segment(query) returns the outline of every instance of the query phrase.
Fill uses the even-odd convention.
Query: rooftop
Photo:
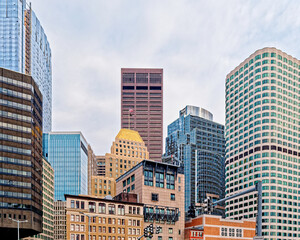
[[[139,142],[143,143],[143,141],[139,133],[136,131],[128,129],[121,129],[116,137],[116,139],[120,139],[132,141]]]

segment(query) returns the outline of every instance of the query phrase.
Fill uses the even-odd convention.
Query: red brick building
[[[196,240],[200,239],[207,240],[226,240],[230,239],[232,240],[236,239],[243,240],[252,240],[255,235],[256,221],[254,220],[233,220],[221,218],[221,216],[211,215],[202,215],[190,220],[185,223],[185,240]]]

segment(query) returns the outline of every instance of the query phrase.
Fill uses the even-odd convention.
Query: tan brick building
[[[54,240],[63,240],[67,239],[66,236],[66,202],[62,201],[55,201],[54,204]]]
[[[49,162],[44,158],[43,159],[43,170],[42,174],[43,184],[42,183],[43,189],[43,216],[42,229],[42,233],[39,234],[32,237],[25,238],[23,239],[30,240],[53,240],[54,238],[54,231],[53,227],[54,223],[54,214],[53,216],[54,210],[54,171]]]
[[[185,223],[185,240],[217,240],[239,239],[240,240],[252,240],[255,235],[256,221],[254,220],[236,220],[224,219],[220,216],[210,215],[202,215],[190,220]]]
[[[138,201],[144,204],[144,217],[145,227],[153,223],[154,227],[159,226],[163,228],[160,234],[154,234],[153,240],[160,240],[164,239],[171,240],[184,240],[184,175],[179,172],[179,167],[172,165],[148,160],[144,160],[116,180],[116,190],[117,194],[124,192],[134,193],[138,195]]]
[[[133,130],[127,129],[121,129],[115,139],[111,147],[111,153],[107,153],[105,156],[105,176],[92,176],[91,184],[89,188],[91,189],[91,195],[100,197],[104,197],[107,195],[111,195],[113,198],[116,194],[115,187],[115,179],[125,173],[133,167],[144,159],[148,159],[149,155],[146,146],[138,132]],[[103,157],[101,161],[103,162]]]
[[[137,238],[143,234],[143,204],[131,202],[126,202],[109,199],[102,199],[95,197],[81,195],[77,196],[73,195],[65,195],[66,199],[67,233],[67,239],[74,240],[80,239],[81,240],[87,240],[89,233],[89,217],[90,219],[90,232],[91,240],[137,240]]]

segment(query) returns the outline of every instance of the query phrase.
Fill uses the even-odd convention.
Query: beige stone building
[[[180,173],[178,167],[173,165],[148,160],[144,160],[116,180],[116,193],[119,194],[123,192],[134,193],[138,195],[138,202],[144,203],[144,228],[152,223],[154,227],[159,226],[163,228],[160,234],[154,234],[153,240],[160,240],[164,239],[171,240],[180,240],[184,239],[184,174]]]
[[[66,236],[66,202],[62,201],[55,201],[54,204],[54,240],[63,240],[67,239]]]
[[[92,188],[91,190],[91,186],[92,176],[93,176],[97,175],[97,159],[90,145],[88,145],[88,194],[91,194]]]
[[[45,240],[53,240],[54,235],[54,231],[53,227],[54,223],[54,214],[53,216],[54,210],[54,171],[49,162],[44,158],[42,159],[43,163],[43,169],[42,176],[43,182],[42,187],[43,185],[43,196],[42,200],[43,202],[43,224],[42,233],[39,234],[32,237],[25,238],[23,239],[30,240],[38,240],[36,239]]]
[[[97,168],[97,174],[95,175],[100,176],[105,176],[105,156],[96,156]]]
[[[91,195],[101,197],[105,197],[106,195],[110,195],[114,197],[116,195],[115,186],[115,179],[125,173],[137,164],[143,160],[149,158],[149,154],[146,147],[144,142],[138,132],[133,130],[127,129],[121,129],[115,139],[111,147],[111,152],[105,155],[105,176],[92,176],[91,181],[90,187],[91,191]]]
[[[143,234],[143,204],[132,202],[126,202],[109,199],[102,199],[95,197],[81,195],[77,196],[73,195],[65,195],[66,199],[67,232],[67,239],[74,240],[80,239],[81,240],[87,240],[90,233],[90,240],[137,240],[137,238]]]

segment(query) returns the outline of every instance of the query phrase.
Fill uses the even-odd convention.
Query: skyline
[[[300,5],[295,1],[242,1],[211,2],[197,1],[151,1],[151,3],[132,1],[128,4],[121,1],[106,2],[102,1],[91,1],[83,6],[82,1],[72,1],[72,5],[62,1],[52,1],[47,5],[40,1],[32,0],[32,7],[44,28],[51,46],[53,59],[53,131],[81,131],[98,156],[110,150],[110,142],[120,129],[120,82],[121,68],[129,67],[136,68],[164,68],[164,140],[166,136],[167,126],[177,118],[178,111],[187,105],[203,107],[213,113],[215,122],[225,124],[225,77],[233,68],[255,50],[267,47],[275,47],[299,59],[300,47],[296,45],[300,20],[296,18]],[[178,98],[178,88],[186,99]]]

